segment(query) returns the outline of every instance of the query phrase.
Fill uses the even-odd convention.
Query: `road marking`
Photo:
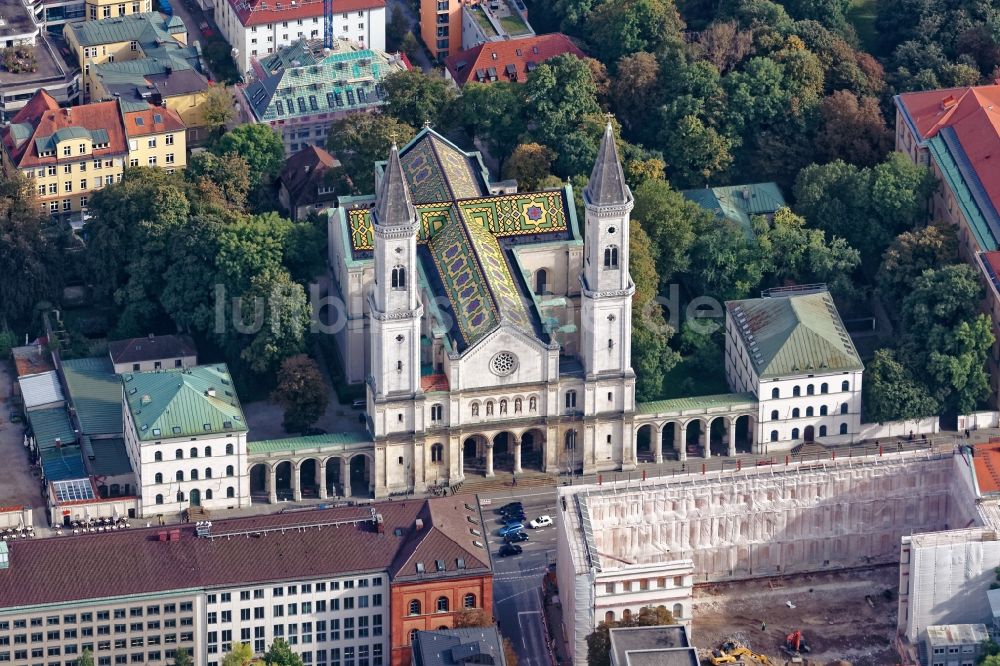
[[[521,629],[522,645],[527,652],[528,648],[526,637],[528,633],[525,629],[522,616],[527,615],[535,615],[539,616],[538,620],[541,621],[541,611],[522,611],[518,613],[518,624],[520,629]],[[534,655],[528,657],[528,664],[532,663]]]

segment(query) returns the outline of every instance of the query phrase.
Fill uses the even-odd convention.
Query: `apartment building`
[[[187,335],[157,335],[151,334],[147,336],[108,342],[109,357],[116,373],[147,371],[171,368],[187,368],[197,365],[197,353],[193,340]]]
[[[470,517],[482,530],[482,515],[456,498],[436,498],[254,517],[164,529],[151,528],[25,541],[11,544],[6,557],[0,556],[0,662],[20,666],[41,663],[71,666],[84,649],[92,650],[97,664],[167,663],[181,646],[191,651],[195,664],[217,666],[234,641],[248,643],[259,656],[277,638],[286,639],[309,666],[387,666],[392,643],[410,640],[395,636],[395,578],[414,551],[429,559],[421,577],[464,585],[469,578],[479,578],[491,592],[492,578],[489,554],[465,527]],[[491,603],[491,593],[477,599],[478,604]]]
[[[134,15],[153,11],[152,0],[127,0],[123,2],[119,0],[85,0],[85,12],[86,20],[90,21]]]
[[[518,83],[526,82],[530,74],[541,63],[564,53],[570,53],[584,59],[585,54],[562,32],[521,38],[516,40],[484,42],[449,56],[445,61],[445,76],[454,80],[460,87],[470,82],[489,83],[500,81]]]
[[[11,123],[0,130],[4,169],[17,169],[33,181],[43,213],[63,216],[73,223],[81,223],[93,192],[121,180],[126,165],[164,166],[167,170],[186,166],[185,126],[175,112],[158,106],[129,112],[120,101],[98,102],[71,108],[60,108],[56,100],[44,90],[39,90],[30,102],[14,116]]]
[[[535,33],[528,21],[527,7],[522,0],[420,0],[420,16],[421,36],[435,59],[442,63],[448,58],[462,51],[467,51],[481,44],[517,41],[534,37]]]
[[[215,19],[223,35],[234,49],[234,58],[240,72],[246,76],[250,71],[253,59],[269,55],[302,39],[319,40],[324,39],[324,0],[212,0]],[[385,0],[338,0],[334,5],[334,13],[329,17],[334,38],[348,40],[368,49],[384,52],[386,19]]]
[[[463,0],[420,0],[420,22],[421,36],[436,61],[442,62],[452,54],[462,50],[462,14]]]

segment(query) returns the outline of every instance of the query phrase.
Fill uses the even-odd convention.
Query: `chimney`
[[[953,95],[949,95],[941,101],[940,106],[942,110],[946,110],[950,109],[956,105],[957,101]]]
[[[210,388],[205,391],[205,395],[209,397],[216,397],[216,392],[215,388]]]
[[[418,531],[422,530],[424,526],[424,522],[421,518],[417,518],[415,521],[415,530]]]
[[[380,512],[379,514],[376,514],[376,526],[378,534],[384,534],[385,530],[385,526],[383,516]]]

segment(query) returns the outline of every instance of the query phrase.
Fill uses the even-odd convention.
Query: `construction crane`
[[[323,0],[324,12],[324,47],[331,50],[333,47],[333,27],[332,23],[333,9],[333,0]]]

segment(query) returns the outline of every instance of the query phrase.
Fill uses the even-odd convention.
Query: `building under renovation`
[[[560,488],[562,518],[559,522],[557,572],[566,633],[575,664],[586,663],[586,636],[601,622],[637,614],[645,606],[665,606],[679,622],[690,623],[694,584],[902,562],[899,598],[899,631],[903,648],[926,639],[927,626],[993,621],[986,593],[1000,563],[1000,477],[993,476],[993,457],[1000,471],[1000,446],[953,451],[949,449],[802,463],[656,479],[648,481]]]

